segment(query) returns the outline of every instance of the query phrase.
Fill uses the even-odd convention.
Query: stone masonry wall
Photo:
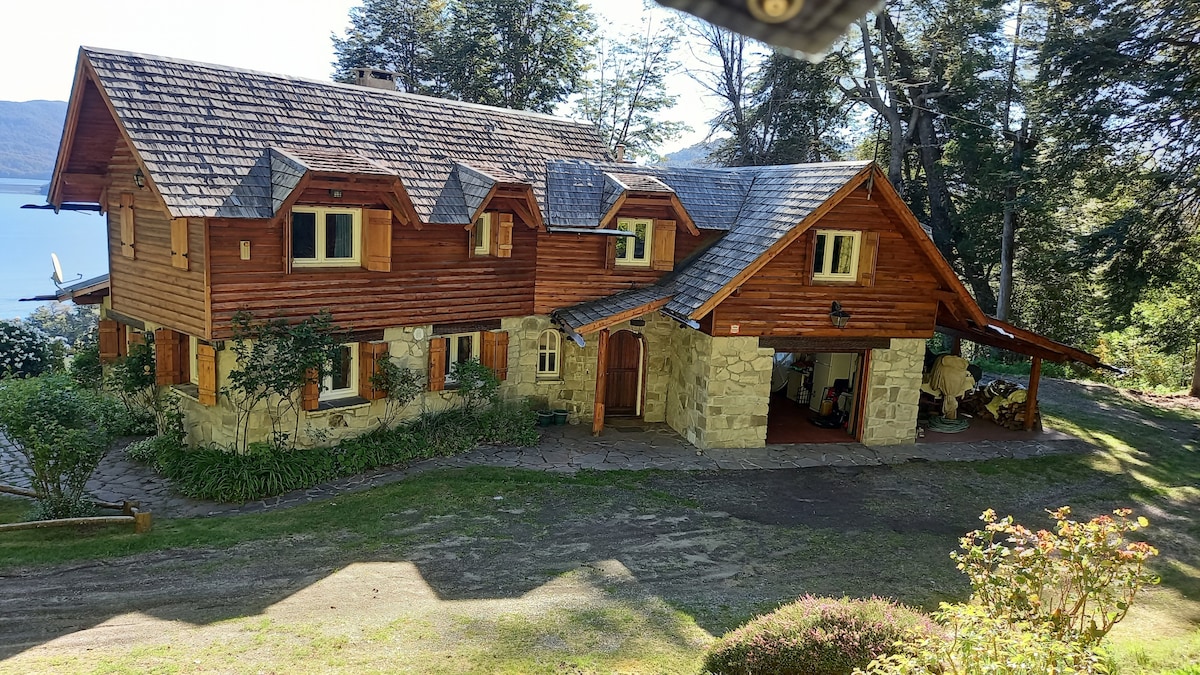
[[[889,350],[872,350],[868,385],[865,422],[862,443],[873,446],[908,444],[915,442],[918,406],[926,342],[922,339],[893,339]]]
[[[759,348],[756,337],[711,337],[698,331],[688,330],[676,334],[671,361],[671,388],[667,408],[667,423],[698,448],[748,448],[765,446],[773,350]]]

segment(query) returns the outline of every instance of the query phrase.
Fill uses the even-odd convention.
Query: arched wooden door
[[[612,335],[608,342],[608,361],[605,410],[607,416],[638,416],[641,395],[642,341],[640,337],[629,331],[623,330]]]

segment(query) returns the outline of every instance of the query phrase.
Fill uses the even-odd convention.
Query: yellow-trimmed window
[[[357,266],[361,265],[362,245],[362,209],[354,209],[326,207],[293,207],[292,212],[292,250],[293,264],[298,267]]]
[[[485,212],[476,220],[474,232],[474,246],[473,253],[477,256],[486,256],[492,253],[491,249],[493,221],[493,214],[490,212]]]
[[[616,266],[641,267],[649,267],[651,263],[651,252],[653,225],[653,219],[640,219],[622,218],[617,221],[617,230],[633,233],[634,236],[618,236],[615,244],[616,248],[615,261]]]
[[[817,230],[813,264],[813,279],[821,281],[853,281],[857,279],[861,237],[861,232],[845,230]]]
[[[358,344],[343,344],[338,349],[335,356],[331,362],[329,370],[323,379],[319,399],[324,400],[332,400],[350,398],[358,395]]]

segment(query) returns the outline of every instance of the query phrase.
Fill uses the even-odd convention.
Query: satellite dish
[[[63,280],[63,274],[60,262],[56,254],[52,252],[51,257],[53,269],[51,280],[55,283],[56,287],[61,287]]]

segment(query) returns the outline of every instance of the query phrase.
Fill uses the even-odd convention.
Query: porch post
[[[600,435],[604,427],[605,405],[607,382],[608,343],[609,331],[606,327],[600,331],[597,343],[598,349],[595,398],[593,417],[593,435]]]
[[[1035,422],[1035,414],[1038,408],[1037,403],[1038,389],[1040,380],[1041,368],[1041,356],[1033,356],[1025,406],[1025,414],[1024,429],[1028,431],[1032,430]]]
[[[961,357],[962,351],[961,337],[955,336],[951,344],[951,350],[950,352],[952,355]]]

